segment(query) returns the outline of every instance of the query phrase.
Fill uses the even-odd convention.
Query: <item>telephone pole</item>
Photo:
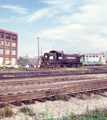
[[[42,45],[41,47],[41,59],[42,57]]]
[[[39,64],[39,38],[41,37],[37,37],[38,41],[38,66]]]

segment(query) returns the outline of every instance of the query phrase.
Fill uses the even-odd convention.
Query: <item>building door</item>
[[[5,58],[5,64],[10,64],[10,58]]]

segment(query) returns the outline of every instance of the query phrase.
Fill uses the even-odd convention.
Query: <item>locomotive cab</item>
[[[54,56],[54,57],[53,61],[59,63],[59,61],[63,59],[63,50],[62,52],[58,51],[57,51],[51,50],[53,51],[48,52]]]

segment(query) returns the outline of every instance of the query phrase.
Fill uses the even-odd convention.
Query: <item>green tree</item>
[[[18,60],[18,64],[21,65],[22,61],[30,61],[30,59],[23,57],[19,57]]]

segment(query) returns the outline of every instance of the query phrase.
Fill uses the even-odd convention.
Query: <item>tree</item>
[[[23,57],[19,57],[18,60],[18,64],[20,64],[21,66],[22,61],[28,61],[29,63],[30,59]]]

